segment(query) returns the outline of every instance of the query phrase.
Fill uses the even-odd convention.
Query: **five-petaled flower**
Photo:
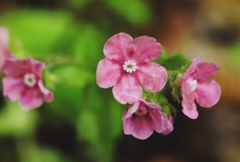
[[[140,98],[139,101],[132,104],[129,107],[124,113],[122,117],[124,133],[128,135],[130,135],[130,134],[136,138],[144,140],[145,139],[146,139],[152,135],[154,130],[158,133],[163,134],[167,134],[171,132],[173,128],[172,126],[172,122],[168,120],[167,116],[162,111],[160,106],[154,103],[147,102],[146,100]]]
[[[167,81],[167,73],[165,68],[160,65],[156,63],[150,62],[156,60],[160,56],[162,52],[160,44],[156,42],[154,38],[146,36],[141,36],[134,39],[129,35],[125,33],[119,33],[112,37],[105,43],[103,53],[104,51],[105,58],[99,62],[97,69],[96,79],[99,86],[103,88],[108,88],[113,86],[113,95],[117,101],[123,104],[127,103],[132,104],[138,101],[138,99],[142,97],[142,90],[141,85],[148,91],[153,92],[157,92],[161,90],[165,85]]]
[[[9,50],[8,47],[9,38],[9,34],[7,29],[3,27],[0,27],[0,71],[2,68],[3,64],[5,60],[6,59],[12,57],[12,55]]]
[[[41,62],[39,62],[35,60],[31,57],[27,59],[22,60],[18,59],[6,59],[3,65],[3,72],[7,75],[3,80],[3,92],[4,96],[6,96],[12,101],[20,100],[20,104],[22,105],[23,109],[27,110],[38,107],[42,105],[43,101],[50,102],[53,100],[53,96],[52,92],[51,92],[43,86],[41,75],[41,72],[45,65]]]
[[[195,119],[198,117],[198,112],[196,108],[195,100],[202,107],[209,108],[213,106],[219,101],[221,93],[221,90],[219,84],[214,80],[210,80],[207,78],[214,76],[217,70],[221,69],[216,65],[212,63],[207,63],[203,62],[202,63],[200,58],[194,58],[193,61],[191,65],[182,77],[181,80],[181,85],[180,89],[182,94],[182,99],[181,104],[183,108],[182,112],[187,116],[190,118]]]

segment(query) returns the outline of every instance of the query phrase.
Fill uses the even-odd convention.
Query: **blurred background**
[[[45,104],[40,108],[25,112],[17,102],[12,103],[1,95],[0,100],[0,162],[135,162],[240,162],[240,90],[239,86],[240,74],[240,23],[239,0],[218,1],[214,0],[173,0],[167,1],[159,0],[35,0],[0,0],[0,26],[4,26],[9,30],[10,36],[9,48],[17,58],[26,58],[31,55],[37,60],[45,62],[46,66],[43,75],[46,87],[52,90],[56,96],[51,104]],[[108,38],[119,32],[125,32],[134,37],[145,35],[155,37],[162,45],[169,55],[179,52],[183,53],[190,59],[197,56],[201,57],[203,61],[217,63],[221,68],[215,78],[222,87],[222,96],[220,102],[211,109],[199,109],[200,115],[197,120],[189,119],[181,113],[181,107],[178,107],[178,113],[174,124],[175,130],[168,136],[161,136],[155,133],[149,139],[142,141],[123,134],[121,119],[124,107],[115,101],[112,95],[111,89],[101,89],[96,85],[95,76],[97,64],[104,56],[102,50],[104,44]]]

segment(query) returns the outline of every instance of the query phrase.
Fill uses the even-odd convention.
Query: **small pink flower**
[[[158,133],[164,133],[164,131],[167,131],[168,127],[168,120],[165,114],[161,111],[161,107],[159,105],[152,103],[150,103],[142,99],[139,99],[139,101],[131,105],[130,106],[124,113],[122,117],[124,133],[128,135],[130,135],[130,134],[136,138],[144,140],[151,136],[154,130]]]
[[[161,90],[165,85],[167,81],[167,74],[166,69],[158,64],[149,61],[156,60],[160,56],[162,52],[160,44],[156,42],[154,38],[146,36],[141,36],[134,39],[129,35],[125,33],[119,33],[110,38],[104,45],[104,52],[105,58],[99,62],[97,69],[97,83],[100,87],[104,88],[108,88],[113,86],[113,95],[117,101],[123,104],[129,103],[131,104],[137,101],[142,95],[142,90],[141,85],[147,90],[153,92],[157,92]]]
[[[8,48],[9,36],[8,30],[6,28],[2,27],[0,27],[0,71],[2,68],[3,64],[5,60],[6,59],[12,57],[12,56]]]
[[[6,96],[12,101],[20,100],[20,103],[25,110],[27,110],[38,107],[42,105],[43,101],[50,102],[53,100],[53,94],[49,90],[44,87],[42,83],[41,72],[45,65],[41,62],[37,62],[37,61],[30,57],[29,58],[24,60],[14,59],[6,59],[3,65],[3,70],[6,75],[7,75],[3,80],[3,92],[4,96]]]
[[[181,86],[182,100],[181,104],[183,108],[183,113],[190,118],[195,119],[198,117],[198,112],[196,108],[195,100],[202,107],[209,108],[216,104],[219,101],[221,93],[221,89],[219,85],[216,81],[212,80],[208,80],[208,78],[214,76],[217,70],[221,69],[216,65],[212,63],[207,63],[203,62],[202,63],[200,58],[195,58],[189,68],[183,76],[181,80]]]

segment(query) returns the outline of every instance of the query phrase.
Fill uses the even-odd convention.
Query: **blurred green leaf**
[[[13,52],[18,54],[18,58],[21,53],[25,57],[30,53],[39,53],[39,54],[52,52],[53,46],[60,41],[59,38],[61,35],[67,28],[71,20],[71,14],[61,11],[39,10],[33,9],[35,10],[29,9],[21,9],[9,12],[8,12],[1,16],[0,23],[5,25],[9,29],[10,33],[10,37],[11,49]]]
[[[92,144],[98,143],[99,141],[99,129],[101,129],[98,125],[98,121],[95,115],[94,116],[94,112],[87,110],[83,110],[85,111],[81,111],[78,122],[77,126],[78,134],[80,138],[81,139],[90,142]]]
[[[66,0],[66,3],[73,7],[75,7],[79,9],[80,8],[84,6],[88,3],[92,1],[93,0]]]
[[[81,107],[83,100],[83,91],[86,86],[93,82],[95,83],[95,72],[88,68],[77,63],[72,63],[67,61],[67,63],[59,64],[55,64],[49,68],[49,73],[53,76],[55,83],[55,84],[51,86],[52,90],[54,93],[55,97],[54,101],[50,104],[49,105],[55,113],[56,113],[62,117],[67,119],[73,122],[77,119],[78,115],[78,113],[82,107]],[[49,74],[46,75],[49,76]],[[48,79],[47,77],[46,80]]]
[[[31,134],[34,130],[36,126],[38,119],[38,117],[36,113],[36,110],[31,110],[27,112],[21,108],[19,103],[17,102],[9,102],[11,101],[7,102],[6,107],[1,111],[0,116],[0,135],[6,135],[21,136],[25,136]]]
[[[115,1],[111,0],[105,0],[105,1],[109,6],[111,8],[116,12],[116,14],[120,15],[130,22],[131,23],[135,25],[142,25],[148,23],[151,19],[152,15],[150,7],[149,8],[148,4],[141,0],[119,0]]]
[[[46,147],[44,148],[40,147],[34,139],[30,137],[31,138],[22,138],[24,139],[19,138],[17,141],[17,148],[19,156],[20,162],[64,162],[69,160],[60,154],[60,153],[53,149],[47,148]]]
[[[96,68],[97,64],[104,56],[102,50],[103,52],[103,46],[107,38],[101,32],[98,28],[93,26],[94,25],[88,25],[84,24],[86,25],[79,26],[79,33],[77,37],[77,39],[74,45],[73,53],[76,59],[80,60],[85,63],[88,64],[89,67]]]
[[[190,61],[181,53],[177,53],[169,55],[166,54],[160,57],[157,61],[159,63],[163,66],[168,70],[179,70],[190,63]]]
[[[228,55],[224,56],[228,61],[228,63],[232,64],[230,65],[237,69],[239,70],[240,68],[239,64],[240,60],[240,40],[239,40],[233,44],[228,50]]]
[[[98,87],[96,83],[94,83],[84,88],[83,94],[84,93],[83,101],[81,105],[81,108],[77,125],[79,139],[81,139],[89,142],[93,148],[97,150],[101,157],[98,161],[109,161],[113,157],[109,154],[112,154],[114,148],[113,147],[115,143],[117,136],[118,138],[122,129],[121,119],[122,111],[123,113],[122,105],[115,101],[113,98],[111,89],[103,89]]]
[[[121,118],[122,120],[122,115],[124,111],[124,108],[125,106],[121,104],[114,99],[112,99],[111,101],[110,99],[109,108],[109,120],[110,128],[111,136],[113,139],[118,137],[122,134],[123,134],[122,122]]]

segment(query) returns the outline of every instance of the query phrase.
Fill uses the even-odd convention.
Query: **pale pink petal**
[[[136,116],[129,118],[125,118],[127,112],[125,111],[123,115],[122,122],[123,122],[123,126],[124,134],[128,135],[132,135],[134,137],[139,139],[144,140],[151,136],[153,133],[153,128],[152,128],[150,123],[147,118],[140,116]]]
[[[153,109],[149,108],[148,111],[149,115],[151,119],[151,124],[153,129],[158,133],[160,133],[167,129],[167,119],[166,115],[162,112],[160,107],[159,105],[159,109],[155,110],[157,109]]]
[[[133,119],[132,117],[132,122],[134,122],[134,129],[132,133],[131,133],[134,137],[139,139],[144,140],[151,136],[153,133],[153,128],[151,124],[151,122],[148,117],[149,116],[144,115],[142,116],[137,116]]]
[[[196,104],[194,102],[190,103],[189,104],[186,100],[182,100],[181,104],[183,108],[182,111],[185,115],[192,119],[197,119],[198,117],[198,112],[196,106]]]
[[[202,63],[198,64],[198,65],[192,75],[195,79],[200,79],[204,80],[206,78],[214,76],[216,73],[216,71],[220,69],[216,64],[210,63]]]
[[[162,108],[157,104],[149,102],[148,102],[145,100],[141,98],[140,97],[139,101],[143,102],[146,106],[152,108],[150,109],[154,109],[157,110]]]
[[[3,95],[9,97],[9,98],[11,101],[15,101],[19,99],[20,99],[23,89],[23,84],[21,79],[16,79],[11,77],[7,77],[3,79]]]
[[[129,113],[127,109],[126,111],[124,111],[122,118],[123,125],[123,129],[125,134],[128,135],[132,134],[133,130],[134,132],[134,126],[135,128],[134,124],[133,120],[132,122],[131,116],[128,116]]]
[[[216,104],[219,100],[221,95],[221,89],[219,85],[216,81],[212,80],[208,82],[199,82],[196,91],[196,100],[200,106],[207,108],[209,108]]]
[[[181,88],[182,98],[181,104],[183,108],[182,111],[185,115],[192,119],[196,119],[198,116],[198,112],[196,108],[195,99],[195,94],[191,89],[191,87],[188,81],[182,80],[181,84]]]
[[[53,93],[44,87],[41,80],[39,82],[38,80],[38,85],[40,89],[41,93],[42,91],[44,101],[47,102],[51,102],[53,99],[54,98]]]
[[[171,115],[169,119],[167,119],[167,127],[162,133],[161,131],[161,135],[166,135],[170,134],[173,130],[174,129],[173,124],[173,118]]]
[[[140,105],[140,102],[137,102],[135,103],[129,107],[128,112],[127,110],[127,114],[125,114],[125,117],[128,118],[132,116],[138,109]]]
[[[104,58],[106,59],[101,60],[98,65],[96,75],[97,84],[101,87],[104,88],[108,88],[114,86],[118,81],[120,79],[122,68],[120,65],[108,60],[108,59]]]
[[[103,51],[105,56],[110,60],[116,60],[120,61],[120,60],[124,61],[126,56],[128,55],[128,50],[130,42],[132,42],[133,38],[129,35],[125,33],[121,33],[117,34],[108,39],[104,46],[104,47]]]
[[[152,135],[153,131],[153,129],[148,118],[145,116],[133,116],[129,118],[126,118],[126,116],[127,112],[125,111],[122,118],[123,124],[124,133],[127,135],[131,135],[135,137],[136,138],[143,140],[146,139]]]
[[[8,30],[4,27],[0,27],[0,48],[7,48],[8,46],[9,38],[9,34]]]
[[[161,90],[162,90],[165,85],[167,81],[167,74],[166,69],[158,64],[154,63],[150,63],[152,64],[146,64],[138,67],[137,71],[137,75],[139,80],[146,90],[153,92],[157,92]]]
[[[22,96],[20,100],[20,104],[22,105],[23,109],[28,110],[34,108],[36,108],[42,105],[43,101],[39,94],[39,93],[36,89],[30,88],[29,89],[25,89],[25,91],[24,91]]]
[[[196,70],[197,66],[201,63],[201,59],[199,58],[194,58],[192,62],[192,63],[183,76],[182,79],[186,79]]]
[[[137,59],[137,63],[146,63],[150,61],[158,59],[162,53],[162,51],[160,43],[157,42],[155,38],[146,36],[141,36],[134,39],[132,45],[134,47],[135,55],[134,53],[133,57],[136,61]]]
[[[120,80],[113,88],[113,94],[116,100],[122,104],[126,104],[127,103],[132,104],[138,101],[139,99],[142,95],[142,89],[134,75],[130,74],[124,74]]]

